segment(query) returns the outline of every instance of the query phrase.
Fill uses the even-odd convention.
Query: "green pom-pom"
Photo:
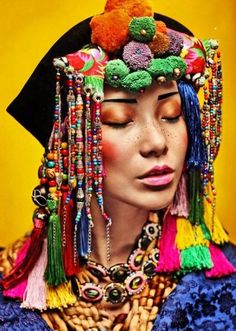
[[[172,75],[173,69],[170,63],[165,59],[153,59],[151,62],[151,63],[147,69],[147,70],[153,78],[156,78],[162,76],[166,77],[166,79],[171,79]]]
[[[129,25],[129,33],[131,37],[132,38],[137,41],[144,42],[148,42],[152,41],[156,31],[156,28],[155,19],[151,17],[140,17],[138,18],[133,18],[130,24]]]
[[[110,86],[115,87],[117,88],[122,86],[122,80],[128,75],[130,71],[129,69],[123,61],[119,59],[115,60],[112,60],[107,63],[105,70],[105,77],[106,81]]]
[[[133,72],[127,75],[123,81],[122,84],[122,86],[130,91],[135,92],[139,91],[151,85],[152,83],[152,78],[148,72],[143,70],[138,71],[134,72]]]
[[[181,57],[177,56],[169,56],[166,60],[170,65],[172,67],[173,79],[178,79],[184,75],[186,71],[187,67],[187,65],[186,63]]]
[[[212,268],[213,264],[211,258],[210,252],[208,247],[198,245],[200,246],[193,246],[188,248],[181,251],[181,269],[183,272],[187,272],[197,270],[208,269]]]

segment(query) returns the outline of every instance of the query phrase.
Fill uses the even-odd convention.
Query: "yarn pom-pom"
[[[155,56],[159,56],[165,54],[168,50],[170,46],[170,40],[168,36],[163,33],[159,32],[157,32],[154,37],[152,41],[148,44],[150,48],[154,55]]]
[[[102,47],[105,51],[110,52],[114,52],[118,50],[127,42],[129,29],[128,28],[129,24],[131,20],[130,16],[122,9],[118,9],[111,12],[108,12],[101,15],[95,16],[91,19],[90,25],[92,32],[91,39],[92,43],[96,44]]]
[[[181,58],[177,56],[170,56],[165,60],[167,60],[173,69],[172,71],[173,73],[173,79],[178,79],[183,75],[184,75],[187,69],[187,65],[185,61]]]
[[[178,33],[170,30],[169,32],[168,30],[168,36],[170,40],[170,46],[168,50],[168,53],[171,55],[178,55],[180,54],[183,47],[183,40],[182,36]]]
[[[106,3],[105,8],[105,12],[109,12],[115,9],[119,9],[122,8],[127,12],[129,16],[134,17],[149,16],[153,16],[153,13],[151,5],[148,0],[125,0],[127,1],[119,0],[108,0]]]
[[[167,28],[166,24],[162,21],[156,21],[156,31],[159,32],[166,34],[167,32]]]
[[[140,17],[138,18],[133,18],[129,25],[129,34],[134,40],[142,42],[150,42],[153,38],[155,34],[156,30],[156,26],[154,18],[150,17]]]
[[[105,77],[106,81],[110,86],[115,87],[121,87],[122,83],[122,81],[129,73],[129,69],[123,61],[119,59],[115,60],[112,60],[107,63],[105,70]]]
[[[136,92],[141,90],[151,85],[152,81],[152,78],[148,72],[143,70],[141,70],[139,71],[133,72],[126,76],[122,83],[122,86],[132,92]]]
[[[129,67],[130,69],[135,70],[142,69],[146,69],[148,66],[153,56],[150,49],[147,44],[142,43],[134,41],[130,41],[124,48],[123,54],[123,58],[126,63]]]
[[[154,78],[165,76],[167,80],[172,75],[173,69],[170,63],[165,59],[153,59],[150,64],[150,65],[147,69],[147,70],[151,75]]]

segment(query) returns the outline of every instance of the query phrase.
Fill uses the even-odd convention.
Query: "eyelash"
[[[175,124],[173,123],[177,123],[180,118],[182,115],[182,114],[177,115],[179,116],[173,117],[165,117],[167,118],[163,117],[162,120]]]

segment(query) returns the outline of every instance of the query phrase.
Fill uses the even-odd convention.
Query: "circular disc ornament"
[[[127,264],[117,264],[113,266],[109,269],[109,271],[110,279],[115,282],[120,283],[124,282],[125,278],[126,279],[130,272],[129,267]]]
[[[47,191],[45,186],[40,186],[40,185],[36,187],[35,188],[32,193],[32,199],[35,204],[41,207],[42,207],[46,206],[47,202]]]
[[[104,288],[104,299],[108,302],[115,304],[118,304],[123,302],[127,296],[127,292],[125,288],[120,284],[116,283],[111,283]]]
[[[127,290],[129,295],[133,295],[141,293],[145,286],[147,277],[140,271],[139,271],[132,274],[127,278],[125,282],[125,286]]]
[[[102,290],[100,286],[92,283],[87,283],[83,285],[82,285],[80,289],[80,294],[84,300],[88,301],[89,302],[97,302],[101,300],[102,296]]]

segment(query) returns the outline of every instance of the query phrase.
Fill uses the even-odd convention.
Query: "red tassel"
[[[71,276],[76,275],[79,271],[79,263],[77,253],[75,257],[75,253],[77,249],[75,245],[74,240],[75,240],[74,235],[74,228],[73,224],[74,214],[74,203],[73,199],[70,199],[69,203],[66,203],[66,198],[68,194],[68,192],[63,192],[62,199],[62,212],[63,214],[61,218],[62,220],[62,236],[63,256],[64,268],[66,276]]]
[[[229,262],[221,250],[221,249],[216,246],[217,245],[210,244],[210,248],[209,246],[212,261],[213,263],[213,268],[205,272],[206,277],[213,278],[217,278],[235,273],[236,271],[236,270],[233,265]]]
[[[160,242],[160,246],[159,263],[157,266],[156,271],[159,272],[171,272],[176,271],[180,269],[180,255],[179,251],[176,247],[175,243],[176,233],[177,235],[176,217],[168,213],[164,219],[163,228],[161,237]]]
[[[30,241],[30,245],[23,261],[19,264],[14,267],[10,273],[10,274],[3,278],[1,284],[4,290],[8,290],[10,288],[14,287],[18,284],[23,280],[26,279],[30,271],[31,271],[40,255],[42,248],[44,238],[45,230],[45,220],[40,219],[38,218],[34,218],[34,228],[31,234]]]

